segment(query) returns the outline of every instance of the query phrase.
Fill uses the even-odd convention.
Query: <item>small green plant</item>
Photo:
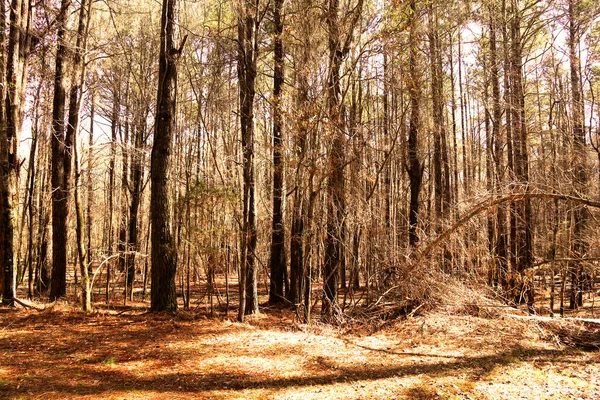
[[[102,361],[102,364],[107,365],[112,365],[116,364],[116,362],[115,358],[111,357],[108,358]]]

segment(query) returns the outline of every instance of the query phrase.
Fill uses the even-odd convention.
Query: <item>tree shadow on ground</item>
[[[162,393],[199,393],[209,391],[234,391],[258,389],[275,389],[296,388],[354,382],[425,375],[433,377],[461,374],[471,381],[478,381],[491,373],[496,367],[522,362],[553,362],[565,356],[565,351],[515,348],[498,354],[475,357],[462,357],[453,361],[400,365],[396,367],[382,367],[350,368],[331,364],[325,359],[319,359],[320,373],[295,377],[265,379],[264,375],[228,371],[205,373],[182,373],[176,372],[154,376],[145,377],[138,374],[114,370],[105,366],[99,370],[97,363],[74,362],[70,365],[64,365],[60,360],[47,366],[44,373],[22,380],[18,388],[7,385],[0,387],[0,393],[42,395],[50,391],[59,395],[99,395],[106,392],[123,391],[150,391]],[[66,377],[79,376],[78,382],[72,384]]]
[[[358,366],[347,359],[331,357],[326,350],[312,354],[310,344],[296,346],[285,341],[268,341],[279,332],[268,333],[269,337],[261,337],[261,331],[246,325],[221,323],[217,321],[179,322],[171,315],[86,316],[80,313],[58,313],[24,314],[0,313],[0,398],[24,396],[48,398],[112,395],[132,391],[199,395],[213,391],[276,390],[358,382],[374,382],[387,379],[426,376],[434,378],[459,375],[470,381],[478,381],[490,375],[498,367],[528,362],[565,364],[577,362],[571,349],[543,349],[514,346],[489,354],[456,357],[433,354],[384,350],[356,344],[342,339],[347,344],[367,351],[373,355]],[[290,366],[288,375],[280,373],[270,355],[281,355]],[[248,357],[263,363],[259,368],[244,370],[239,365],[240,361]],[[221,358],[217,370],[203,369],[202,365],[209,365],[214,358]],[[388,358],[385,365],[379,362],[383,352]],[[292,363],[292,355],[296,361],[304,359],[306,365]],[[407,357],[419,357],[417,362]]]

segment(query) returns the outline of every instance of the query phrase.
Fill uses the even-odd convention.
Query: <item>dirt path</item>
[[[0,309],[0,399],[41,398],[45,399],[90,398],[121,399],[148,398],[167,399],[210,398],[345,399],[430,398],[487,399],[600,398],[600,354],[567,348],[553,341],[551,336],[536,324],[508,319],[490,320],[467,316],[432,315],[410,319],[372,335],[345,332],[322,326],[301,329],[293,326],[280,314],[263,315],[246,324],[204,319],[187,314],[181,316],[136,314],[86,316],[75,311],[32,311]]]

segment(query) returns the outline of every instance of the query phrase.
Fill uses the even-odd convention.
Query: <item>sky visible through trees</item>
[[[3,0],[0,123],[0,254],[2,298],[5,305],[31,300],[69,299],[89,311],[95,303],[146,302],[152,311],[174,311],[206,300],[211,313],[236,310],[240,322],[266,305],[288,307],[305,323],[315,316],[339,324],[349,309],[391,303],[407,312],[442,300],[446,284],[490,289],[504,304],[551,316],[586,309],[597,288],[599,254],[600,135],[600,6],[592,0],[374,1],[370,0],[94,1],[49,1]]]

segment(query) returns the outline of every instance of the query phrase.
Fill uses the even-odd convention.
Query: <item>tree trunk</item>
[[[76,222],[76,235],[78,256],[81,275],[82,300],[82,308],[85,313],[91,311],[91,303],[90,282],[88,272],[88,261],[85,245],[83,210],[79,188],[80,182],[80,165],[78,157],[77,141],[81,107],[83,87],[85,79],[85,53],[87,49],[87,35],[89,23],[91,15],[91,0],[85,4],[81,3],[74,59],[73,64],[72,84],[70,92],[69,111],[67,131],[67,137],[71,137],[71,139],[75,171],[74,194],[75,200]]]
[[[8,224],[7,218],[11,216],[10,209],[11,204],[8,201],[8,155],[9,150],[5,127],[6,123],[6,105],[4,101],[6,98],[6,62],[7,49],[6,42],[6,1],[0,2],[0,13],[2,16],[0,19],[0,224],[1,228],[0,231],[0,293],[4,293],[5,268],[12,268],[12,254],[7,254],[5,250],[9,244],[7,240],[12,237],[11,230]]]
[[[152,277],[151,286],[151,311],[175,311],[177,307],[177,300],[175,284],[177,261],[175,244],[172,237],[170,204],[168,184],[171,159],[172,141],[175,128],[177,85],[177,78],[176,61],[181,53],[183,44],[178,50],[175,44],[178,29],[177,20],[177,0],[163,0],[161,19],[161,43],[160,47],[157,101],[154,141],[151,156],[151,188],[150,215],[152,227],[151,236]]]
[[[282,151],[283,147],[283,119],[281,106],[282,102],[282,92],[284,81],[284,53],[282,40],[283,26],[282,16],[283,0],[274,0],[273,6],[274,38],[274,59],[273,116],[273,212],[270,265],[270,284],[269,303],[280,303],[284,301],[284,280],[286,267],[285,244],[284,213],[284,163]]]
[[[132,157],[131,178],[132,183],[131,196],[131,201],[129,211],[129,225],[128,229],[129,235],[129,251],[132,253],[126,256],[126,268],[128,276],[127,278],[129,295],[133,298],[133,283],[135,276],[135,253],[139,250],[138,227],[138,217],[142,193],[142,180],[143,174],[142,157],[142,153],[145,142],[144,138],[146,127],[143,121],[140,126],[136,128],[134,136],[135,136],[134,143],[135,149]],[[145,116],[141,119],[145,122]]]
[[[324,291],[322,311],[323,315],[330,317],[338,313],[337,300],[340,270],[344,267],[345,220],[346,216],[345,187],[344,177],[346,142],[345,110],[343,103],[341,83],[341,71],[342,65],[349,52],[355,29],[362,12],[363,0],[359,0],[356,6],[351,12],[351,21],[345,32],[339,14],[339,0],[329,0],[327,15],[326,19],[328,31],[329,57],[328,86],[327,92],[329,125],[331,140],[329,144],[329,173],[327,187],[327,219],[324,269]]]
[[[416,28],[417,24],[416,7],[416,0],[410,0],[408,13],[410,21],[409,45],[410,49],[409,56],[409,71],[408,88],[411,106],[409,125],[408,152],[408,170],[410,190],[409,221],[409,243],[412,248],[419,242],[419,236],[417,232],[419,214],[419,197],[422,180],[423,168],[419,159],[418,151],[419,145],[420,113],[420,74],[418,70],[418,56],[417,35]]]
[[[62,0],[60,11],[56,22],[58,27],[57,40],[58,45],[56,57],[56,61],[52,118],[53,118],[51,139],[52,147],[52,273],[50,289],[50,300],[56,300],[66,295],[67,245],[68,195],[70,164],[70,156],[66,156],[70,150],[68,146],[72,143],[66,143],[65,130],[65,116],[66,94],[64,79],[67,54],[66,32],[68,16],[68,10],[72,0]]]
[[[340,28],[338,18],[339,0],[329,0],[329,7],[327,15],[327,21],[329,41],[328,104],[330,137],[332,138],[329,148],[330,153],[329,164],[329,172],[327,190],[327,219],[324,272],[324,293],[322,310],[324,315],[332,315],[337,310],[337,298],[339,282],[339,275],[342,257],[343,227],[345,210],[344,187],[345,137],[343,122],[341,98],[340,71],[343,58],[340,40]]]
[[[511,92],[512,130],[514,137],[514,156],[515,176],[518,183],[528,191],[529,173],[526,124],[523,81],[522,60],[521,16],[517,1],[513,0],[512,12],[513,12],[510,26],[511,40]],[[531,266],[533,246],[532,247],[531,200],[527,198],[515,204],[516,212],[516,235],[515,239],[516,253],[516,269],[520,276],[521,283],[517,298],[518,302],[527,301],[529,310],[533,312],[534,303],[533,282],[529,282],[525,275],[525,271]]]
[[[114,250],[114,231],[113,233],[115,190],[115,173],[116,157],[117,135],[120,124],[119,120],[120,102],[120,82],[115,82],[112,95],[111,136],[108,172],[108,186],[107,195],[108,199],[107,203],[107,217],[106,230],[107,240],[106,244],[108,257],[112,257]],[[112,261],[107,263],[106,268],[105,297],[106,304],[110,303],[110,284],[112,272]]]
[[[19,153],[19,137],[23,119],[27,81],[27,59],[29,54],[30,40],[29,32],[30,24],[30,5],[28,1],[13,0],[11,4],[9,38],[8,43],[6,69],[6,85],[8,89],[5,95],[5,113],[2,117],[6,118],[4,126],[0,127],[0,188],[0,221],[3,227],[3,232],[0,237],[4,239],[0,245],[4,251],[2,260],[4,280],[3,304],[13,305],[16,287],[16,277],[15,273],[19,260],[14,257],[13,237],[16,226],[18,201]]]
[[[256,66],[258,47],[257,35],[258,21],[258,0],[243,0],[238,14],[238,66],[240,118],[243,162],[243,221],[242,244],[243,254],[240,272],[240,304],[238,320],[243,321],[244,315],[258,313],[257,272],[255,263],[257,242],[256,219],[254,157],[254,106]]]
[[[295,76],[297,87],[296,109],[299,116],[296,126],[297,132],[294,142],[296,167],[295,172],[295,185],[292,212],[292,218],[290,244],[290,287],[286,298],[297,308],[302,302],[303,293],[302,289],[306,284],[304,268],[309,254],[306,254],[306,249],[310,250],[310,240],[307,236],[305,224],[311,225],[307,215],[307,194],[306,181],[312,182],[314,173],[310,172],[310,176],[308,180],[304,165],[313,160],[308,156],[311,149],[308,145],[309,141],[310,113],[308,70],[311,56],[311,32],[309,12],[312,6],[312,0],[303,0],[302,5],[308,17],[303,20],[300,28],[301,36],[299,63],[302,67],[295,71]]]
[[[119,237],[117,249],[120,254],[119,259],[119,271],[125,271],[126,285],[124,299],[126,302],[127,294],[127,289],[131,283],[129,280],[130,275],[128,270],[127,255],[126,253],[129,247],[128,242],[128,220],[130,207],[128,203],[129,197],[129,147],[130,143],[129,134],[130,127],[129,112],[129,82],[127,85],[124,100],[126,106],[124,126],[123,134],[121,138],[122,154],[121,189],[121,193],[119,223]]]
[[[502,189],[504,165],[503,164],[504,157],[503,146],[503,139],[501,133],[501,115],[499,74],[497,48],[495,7],[491,6],[490,11],[490,77],[492,89],[492,133],[495,176],[493,188],[499,196]],[[498,282],[502,287],[506,289],[506,280],[508,271],[507,266],[507,254],[506,209],[504,205],[499,205],[497,209],[496,218],[496,239],[494,247],[495,265]]]
[[[570,61],[570,79],[571,87],[573,139],[574,149],[573,160],[573,191],[579,196],[586,196],[587,190],[586,153],[584,119],[584,105],[579,73],[581,66],[578,47],[581,39],[581,33],[577,16],[581,6],[579,0],[569,0],[568,14],[569,22],[569,36],[568,40]],[[585,235],[587,220],[587,208],[579,204],[573,211],[572,253],[574,258],[582,258],[586,256],[587,246]],[[580,262],[574,261],[570,266],[571,287],[570,300],[570,308],[575,309],[583,305],[583,268]]]
[[[90,123],[88,141],[87,168],[86,185],[87,185],[86,224],[85,228],[87,241],[86,248],[87,246],[87,260],[88,264],[92,262],[92,232],[93,220],[92,211],[94,203],[94,187],[92,175],[92,170],[94,162],[94,152],[93,148],[94,138],[94,127],[95,109],[96,103],[95,94],[92,89],[90,92]]]
[[[433,163],[434,187],[435,194],[434,199],[434,204],[435,216],[438,222],[436,229],[440,228],[440,222],[442,222],[447,218],[450,204],[449,195],[449,174],[448,157],[446,149],[446,143],[444,119],[443,76],[442,62],[438,26],[437,8],[437,4],[430,3],[429,18],[430,63],[431,77],[431,84],[433,112],[434,134]]]

